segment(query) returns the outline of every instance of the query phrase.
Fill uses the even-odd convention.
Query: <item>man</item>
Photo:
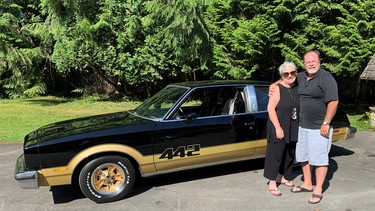
[[[309,51],[303,56],[304,62],[305,72],[300,73],[297,78],[298,84],[298,93],[300,98],[299,127],[298,141],[296,148],[296,161],[301,163],[304,179],[303,184],[290,190],[294,193],[305,192],[314,192],[308,202],[312,204],[319,203],[323,197],[323,185],[328,170],[329,160],[328,155],[332,140],[332,129],[330,123],[336,112],[338,104],[338,94],[337,83],[331,74],[320,67],[320,53],[317,51]],[[315,167],[316,185],[313,191],[311,173],[312,167]]]

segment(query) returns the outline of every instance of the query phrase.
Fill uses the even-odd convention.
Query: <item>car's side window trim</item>
[[[247,93],[247,98],[245,100],[247,106],[246,107],[246,111],[252,113],[256,112],[258,111],[258,107],[257,102],[255,89],[253,85],[249,85],[245,87],[245,89]]]

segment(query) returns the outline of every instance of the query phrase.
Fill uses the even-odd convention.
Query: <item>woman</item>
[[[299,101],[296,84],[296,79],[297,73],[295,63],[286,61],[279,68],[279,73],[281,77],[281,82],[275,87],[274,94],[270,96],[268,104],[268,113],[269,117],[267,127],[267,139],[268,141],[265,161],[264,176],[269,179],[268,186],[270,193],[276,196],[281,196],[282,194],[278,188],[279,183],[289,187],[295,187],[292,181],[288,180],[291,175],[294,161],[295,151],[295,146],[298,139],[298,119],[297,115],[299,110]]]

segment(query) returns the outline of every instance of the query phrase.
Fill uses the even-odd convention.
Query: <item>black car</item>
[[[255,158],[264,157],[266,150],[266,134],[268,94],[268,83],[253,81],[203,81],[178,83],[169,85],[152,97],[147,100],[134,110],[102,115],[93,116],[54,123],[41,128],[28,134],[24,141],[24,153],[17,160],[15,172],[15,178],[22,188],[37,188],[41,186],[54,186],[70,184],[78,184],[87,198],[99,203],[108,202],[124,198],[133,187],[137,174],[144,177],[169,172]],[[338,112],[333,123],[334,129],[334,141],[344,140],[353,137],[356,132],[355,128],[351,127],[345,113]]]

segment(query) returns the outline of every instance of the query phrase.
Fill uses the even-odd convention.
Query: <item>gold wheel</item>
[[[81,189],[85,196],[94,201],[98,203],[104,203],[114,201],[121,199],[127,195],[132,188],[134,184],[135,178],[135,172],[134,168],[132,164],[127,158],[119,156],[103,156],[92,160],[85,165],[82,169],[79,176],[79,185]]]
[[[91,184],[94,189],[99,193],[104,195],[108,195],[116,193],[122,190],[125,185],[125,178],[126,176],[124,171],[119,165],[112,163],[106,163],[99,166],[94,170],[90,180],[91,180]]]

